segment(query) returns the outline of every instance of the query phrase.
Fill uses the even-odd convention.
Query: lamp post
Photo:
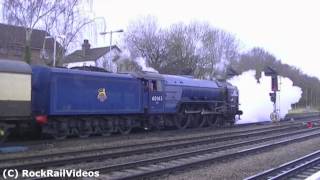
[[[112,34],[115,33],[120,33],[124,32],[123,29],[121,29],[114,31],[100,32],[100,35],[103,35],[110,34],[110,39],[109,54],[110,52],[111,54],[112,47]],[[112,59],[111,55],[110,53],[110,67],[109,65],[110,69],[111,69],[111,63]]]
[[[59,35],[55,36],[45,36],[45,39],[48,39],[53,38],[54,40],[54,44],[53,59],[53,67],[57,66],[56,65],[56,41],[57,37],[64,39],[66,37],[63,35]]]

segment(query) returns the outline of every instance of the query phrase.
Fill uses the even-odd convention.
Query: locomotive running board
[[[199,110],[190,110],[192,111],[188,110],[185,110],[185,114],[198,114],[202,112]]]
[[[222,114],[218,112],[208,111],[203,111],[202,110],[201,115],[205,115],[218,114]]]
[[[208,111],[193,110],[185,110],[185,114],[199,114],[203,115],[218,114],[222,114],[218,112]]]

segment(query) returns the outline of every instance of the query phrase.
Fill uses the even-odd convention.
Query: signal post
[[[280,116],[277,107],[277,91],[279,91],[278,84],[278,75],[276,71],[270,67],[267,67],[265,70],[265,75],[271,77],[271,91],[273,91],[269,93],[271,102],[273,103],[273,111],[270,115],[270,120],[271,118],[272,122],[278,122],[280,120]]]

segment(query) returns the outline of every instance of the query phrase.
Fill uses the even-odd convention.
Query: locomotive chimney
[[[89,55],[88,54],[90,48],[90,45],[88,39],[85,39],[82,45],[82,52],[83,56]]]

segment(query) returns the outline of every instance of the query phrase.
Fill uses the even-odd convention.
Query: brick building
[[[5,24],[0,23],[0,59],[23,60],[25,51],[26,33],[25,28],[20,26],[16,26]],[[34,29],[32,33],[31,40],[31,64],[37,64],[48,65],[52,63],[53,51],[53,47],[54,41],[52,38],[44,40],[46,36],[51,36],[47,32],[42,30]],[[57,43],[57,52],[63,53],[63,49],[59,43]]]

